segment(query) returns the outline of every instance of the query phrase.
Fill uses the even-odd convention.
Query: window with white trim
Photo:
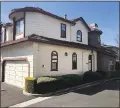
[[[82,42],[82,32],[79,30],[77,30],[77,32],[76,36],[77,34],[76,39],[77,41]]]
[[[56,51],[52,51],[51,56],[51,71],[58,71],[58,53]]]

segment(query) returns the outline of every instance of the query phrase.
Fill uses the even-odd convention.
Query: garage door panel
[[[15,80],[15,75],[10,75],[10,79]]]
[[[11,66],[9,66],[9,70],[14,71],[15,69],[15,67]]]
[[[12,75],[16,75],[16,72],[14,71],[9,71],[9,74]]]
[[[23,73],[21,72],[16,72],[16,75],[19,76],[23,76]]]
[[[23,77],[27,77],[28,75],[27,71],[26,73],[25,71],[23,74]]]
[[[4,75],[6,76],[4,77],[9,78],[9,75],[7,74]]]
[[[17,86],[23,88],[24,86],[25,81],[25,77],[28,76],[28,64],[26,62],[22,61],[7,61],[5,65],[5,82],[9,83],[9,84]]]
[[[22,76],[20,77],[21,76],[16,76],[16,81],[23,81],[23,77]]]

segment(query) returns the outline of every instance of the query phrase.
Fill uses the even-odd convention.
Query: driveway
[[[1,107],[6,107],[17,104],[18,103],[19,103],[32,99],[37,97],[34,96],[25,96],[23,93],[23,89],[15,87],[16,86],[9,85],[5,83],[1,83]]]
[[[54,96],[51,98],[41,102],[39,102],[35,104],[30,105],[27,107],[119,107],[119,86],[117,82],[115,81],[111,81],[98,85],[91,87],[86,88],[79,90],[73,91],[75,92],[70,92],[68,93],[56,96]]]

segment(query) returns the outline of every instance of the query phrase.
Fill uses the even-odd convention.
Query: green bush
[[[25,91],[29,93],[34,93],[35,92],[36,80],[35,78],[30,77],[26,77],[25,80]]]
[[[101,76],[102,75],[97,72],[88,71],[84,73],[83,77],[83,81],[86,82],[90,82],[100,80],[104,78]]]
[[[97,71],[103,78],[107,78],[107,72],[103,71]]]
[[[49,76],[45,77],[41,77],[37,79],[37,86],[36,87],[37,93],[44,93],[57,91],[57,90],[65,88],[72,86],[77,85],[82,83],[82,80],[80,75],[69,74],[69,75],[58,76],[54,76],[50,77]]]
[[[120,71],[112,71],[111,73],[111,77],[120,77]]]

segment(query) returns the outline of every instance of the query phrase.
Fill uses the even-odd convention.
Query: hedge
[[[36,83],[36,79],[32,77],[26,77],[25,80],[25,91],[29,93],[34,93],[36,88],[35,89]]]
[[[39,93],[44,93],[57,91],[57,90],[65,88],[72,86],[77,85],[82,83],[82,79],[80,75],[75,75],[77,74],[72,75],[74,74],[71,74],[67,75],[57,76],[53,76],[49,77],[51,76],[41,77],[37,79],[36,92]]]
[[[120,71],[112,71],[111,73],[111,77],[120,77]]]
[[[99,70],[96,72],[99,73],[103,78],[107,78],[108,76],[108,72],[103,71]]]
[[[95,81],[100,80],[107,77],[107,72],[101,71],[94,72],[88,71],[89,72],[85,72],[83,76],[76,74],[71,74],[59,76],[50,76],[40,77],[36,79],[34,78],[29,77],[25,78],[25,91],[29,92],[30,93],[38,93],[42,94],[50,92],[54,92],[61,89],[77,85],[83,84],[83,83]],[[111,77],[120,77],[120,71],[114,71],[116,72],[111,72]]]
[[[83,81],[86,82],[90,82],[99,80],[103,79],[102,75],[101,74],[97,72],[88,71],[84,73],[83,77]]]

